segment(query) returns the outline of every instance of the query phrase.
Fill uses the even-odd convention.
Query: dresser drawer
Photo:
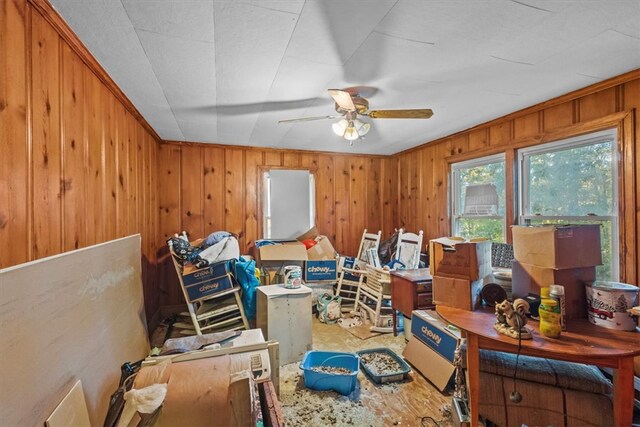
[[[415,306],[417,309],[428,308],[433,307],[432,294],[431,292],[424,292],[426,293],[421,293],[416,295]]]
[[[427,292],[431,292],[432,288],[432,281],[430,280],[426,280],[424,281],[419,281],[414,283],[415,287],[415,291],[417,294]]]

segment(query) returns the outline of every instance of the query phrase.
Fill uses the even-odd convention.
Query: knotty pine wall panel
[[[30,52],[31,66],[31,109],[32,121],[31,132],[32,136],[31,149],[32,162],[30,166],[32,178],[33,197],[28,206],[32,220],[33,235],[31,244],[33,253],[32,259],[42,258],[62,252],[62,217],[61,188],[63,176],[61,168],[62,160],[62,145],[60,129],[61,88],[60,73],[60,36],[38,13],[31,13],[31,48]],[[21,144],[21,141],[7,141],[11,143]],[[28,182],[28,174],[22,178]],[[20,239],[25,236],[13,236]],[[3,167],[10,168],[10,164]]]
[[[7,0],[0,3],[0,269],[135,233],[142,234],[143,274],[147,318],[158,310],[159,302],[155,268],[158,223],[156,165],[158,138],[140,118],[139,114],[90,55],[48,3],[34,0]]]
[[[31,259],[32,248],[29,244],[30,227],[25,219],[29,216],[28,204],[29,196],[29,140],[27,134],[27,82],[24,77],[27,73],[27,46],[29,42],[26,36],[26,6],[23,2],[1,1],[0,7],[0,184],[0,265],[13,265],[25,262]]]
[[[62,117],[62,144],[62,181],[60,187],[63,203],[63,216],[62,223],[64,228],[63,243],[63,251],[69,251],[86,246],[86,233],[85,224],[87,219],[85,210],[76,208],[84,204],[87,196],[86,191],[88,184],[85,174],[85,159],[86,147],[84,135],[87,119],[83,117],[85,110],[84,99],[84,66],[78,56],[66,43],[62,43]]]
[[[515,149],[615,126],[615,121],[624,115],[623,137],[624,145],[621,149],[622,155],[619,163],[621,192],[621,233],[620,238],[623,280],[637,284],[640,253],[638,246],[638,231],[640,227],[640,210],[637,202],[640,197],[640,177],[635,171],[640,159],[639,147],[640,125],[637,114],[640,107],[640,70],[631,72],[492,121],[468,130],[395,155],[398,162],[398,217],[400,225],[408,229],[423,229],[427,240],[450,234],[451,225],[448,209],[448,192],[450,164],[455,162],[507,151],[509,159],[516,159]]]
[[[395,160],[389,157],[375,156],[355,156],[299,151],[234,147],[207,144],[167,142],[160,144],[158,167],[159,184],[160,230],[157,245],[164,246],[167,237],[184,229],[191,239],[204,237],[215,231],[225,230],[238,234],[241,253],[249,253],[259,235],[261,227],[260,206],[261,172],[270,167],[309,168],[315,170],[317,226],[320,233],[328,236],[338,251],[345,254],[356,255],[363,228],[375,231],[382,229],[386,236],[393,232],[396,202],[385,203],[396,196],[393,183],[397,182]],[[161,285],[160,304],[166,306],[181,304],[183,300],[169,257],[160,256]]]

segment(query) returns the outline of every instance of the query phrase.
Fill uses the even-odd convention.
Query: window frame
[[[619,165],[621,155],[618,147],[619,135],[616,127],[576,136],[565,138],[542,144],[517,149],[517,183],[514,187],[517,210],[516,217],[518,225],[527,225],[536,220],[555,220],[571,222],[588,221],[600,222],[611,221],[611,280],[620,280],[620,210],[619,175],[621,171]],[[530,172],[527,160],[530,156],[567,150],[611,141],[612,193],[611,215],[557,216],[537,215],[529,211],[530,203],[527,181]]]
[[[450,164],[450,179],[451,187],[449,193],[449,205],[451,222],[450,224],[452,235],[458,235],[458,229],[457,224],[460,219],[469,218],[497,219],[502,220],[504,241],[507,242],[507,210],[509,207],[504,205],[504,215],[469,215],[459,214],[464,211],[460,205],[460,198],[458,192],[460,185],[459,171],[463,169],[469,169],[495,163],[502,161],[504,163],[505,183],[504,196],[505,204],[507,201],[507,194],[509,190],[507,187],[507,157],[505,151],[493,154],[453,163]]]

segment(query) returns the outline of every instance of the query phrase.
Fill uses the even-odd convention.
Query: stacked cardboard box
[[[483,285],[483,278],[491,273],[491,241],[469,242],[444,238],[430,240],[430,271],[432,275],[433,302],[437,305],[444,305],[469,310],[473,310],[479,307],[481,302],[480,292]]]
[[[523,297],[530,293],[540,295],[540,288],[555,284],[563,285],[565,289],[566,319],[587,318],[585,283],[595,280],[595,266],[602,264],[600,241],[600,225],[546,225],[544,226],[513,226],[512,231],[515,259],[512,271],[512,291],[514,298]]]
[[[273,244],[257,245],[254,255],[258,262],[259,266],[275,266],[279,268],[286,263],[288,265],[299,265],[303,270],[303,277],[305,281],[313,282],[324,281],[335,281],[337,274],[337,267],[336,252],[329,239],[326,236],[320,235],[315,227],[293,240],[285,241],[274,241]],[[314,240],[315,244],[307,249],[303,243],[306,240]]]

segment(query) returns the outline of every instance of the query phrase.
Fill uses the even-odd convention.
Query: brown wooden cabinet
[[[393,315],[394,336],[397,335],[396,324],[396,310],[398,310],[406,317],[410,318],[413,310],[422,309],[431,309],[435,308],[432,299],[432,278],[428,268],[421,269],[399,270],[391,272],[391,300],[394,317]]]

